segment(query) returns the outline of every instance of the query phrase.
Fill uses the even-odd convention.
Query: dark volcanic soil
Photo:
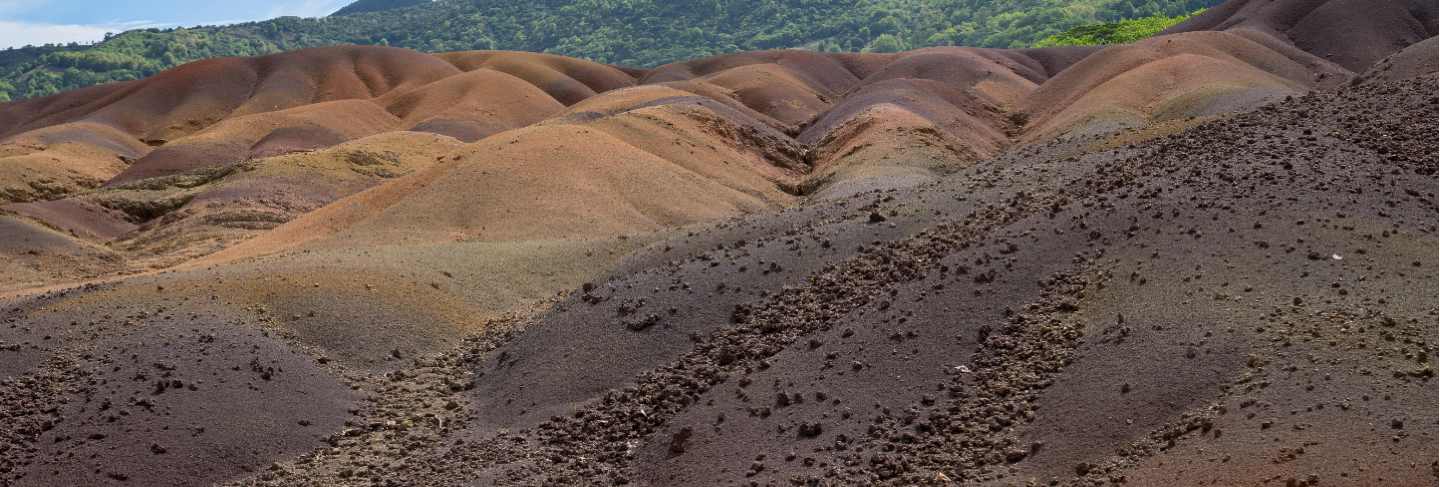
[[[1073,147],[1049,146],[987,162],[962,176],[912,192],[858,197],[839,205],[693,235],[683,243],[712,250],[620,276],[577,295],[473,367],[475,412],[457,417],[453,436],[485,448],[445,448],[406,462],[404,479],[463,484],[476,471],[497,484],[923,483],[927,481],[1104,483],[1114,481],[1240,484],[1432,484],[1436,478],[1436,321],[1434,253],[1436,81],[1430,78],[1298,98],[1147,143],[1077,157]],[[765,226],[792,226],[778,236]]]
[[[285,337],[239,331],[186,302],[184,315],[170,315],[166,307],[124,307],[68,325],[77,311],[98,309],[80,297],[56,296],[10,306],[6,364],[34,362],[34,371],[6,383],[6,479],[24,485],[117,482],[176,484],[236,477],[268,485],[831,484],[999,483],[1130,484],[1427,485],[1436,482],[1435,175],[1436,79],[1376,82],[1289,100],[1165,137],[1102,151],[1106,141],[1071,141],[1018,150],[924,188],[876,193],[713,226],[649,247],[609,278],[582,287],[535,321],[499,321],[452,353],[401,358],[394,372],[344,372],[324,359],[285,350]],[[44,360],[42,351],[71,351]]]
[[[212,168],[132,181],[66,198],[7,205],[0,236],[0,277],[0,486],[97,485],[648,485],[1090,485],[1429,486],[1440,482],[1440,402],[1435,373],[1440,334],[1436,42],[1434,5],[1397,0],[1348,25],[1364,1],[1235,0],[1177,28],[1184,33],[1111,48],[1007,51],[941,48],[898,54],[742,53],[636,72],[549,55],[477,52],[429,56],[384,49],[336,65],[329,56],[352,48],[192,66],[143,82],[75,93],[72,108],[32,102],[0,106],[0,125],[15,131],[98,122],[76,115],[115,96],[173,118],[134,125],[159,148],[128,165],[132,174],[174,154],[220,150]],[[197,107],[151,93],[154,86],[191,86],[208,68],[265,80],[261,98],[221,97],[224,121],[174,125]],[[309,77],[329,83],[334,100],[302,96],[284,84]],[[266,71],[258,63],[328,59]],[[124,103],[94,113],[125,119]],[[1334,24],[1354,27],[1336,38],[1321,35]],[[341,107],[374,120],[334,118]],[[85,284],[56,284],[88,276],[110,277]],[[408,76],[383,75],[414,60]],[[9,138],[0,151],[31,150]]]
[[[428,447],[399,454],[372,450],[373,440],[357,439],[262,477],[277,485],[334,482],[354,474],[368,482],[523,485],[640,483],[646,485],[868,483],[1131,483],[1329,485],[1429,485],[1436,481],[1435,147],[1436,80],[1432,77],[1293,98],[1248,114],[1122,149],[1085,153],[1074,144],[1045,146],[1008,155],[931,186],[905,192],[868,194],[824,207],[735,222],[651,250],[662,255],[576,293],[493,351],[468,350],[442,358],[470,373],[465,392],[434,395],[463,405],[437,428],[416,433],[375,427],[364,434],[381,438],[441,436]]]

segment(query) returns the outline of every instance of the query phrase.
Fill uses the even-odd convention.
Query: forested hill
[[[105,82],[142,78],[185,62],[216,56],[252,56],[302,48],[345,43],[390,45],[432,52],[480,49],[496,49],[550,52],[621,65],[653,66],[672,61],[744,50],[800,48],[835,51],[894,51],[934,45],[963,45],[989,47],[1024,47],[1076,27],[1133,18],[1180,15],[1217,4],[1222,0],[531,0],[361,0],[329,17],[306,19],[291,17],[225,26],[127,31],[92,45],[42,46],[0,51],[0,100],[34,97]]]

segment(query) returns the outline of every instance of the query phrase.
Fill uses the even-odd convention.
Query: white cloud
[[[26,45],[40,45],[48,43],[87,42],[102,40],[104,33],[111,31],[102,26],[74,25],[63,25],[32,23],[0,20],[0,46],[7,47],[18,47]]]
[[[319,17],[326,16],[353,2],[355,0],[286,0],[283,4],[273,7],[268,14],[270,18],[285,16],[312,17]]]
[[[160,24],[148,21],[133,21],[108,24],[52,24],[5,20],[0,20],[0,48],[53,43],[60,44],[72,42],[86,43],[102,40],[105,33],[118,33],[127,30],[159,26]]]
[[[102,40],[106,32],[118,33],[128,30],[155,27],[173,27],[179,25],[174,23],[161,23],[150,21],[131,21],[85,24],[50,23],[0,19],[0,49],[50,43],[62,44],[72,42],[88,43]],[[355,0],[269,0],[276,3],[268,12],[265,19],[283,16],[320,17],[329,15]],[[0,0],[0,15],[21,11],[33,10],[53,0]],[[232,20],[197,22],[185,22],[184,25],[221,25],[245,21],[236,19]]]

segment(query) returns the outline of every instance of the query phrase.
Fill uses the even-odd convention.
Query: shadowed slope
[[[1379,80],[1396,81],[1436,74],[1440,63],[1437,59],[1440,55],[1437,48],[1437,37],[1433,37],[1414,44],[1378,62],[1362,75],[1364,83]]]
[[[124,268],[124,259],[110,249],[41,225],[33,221],[8,215],[0,215],[0,251],[0,268],[5,270],[0,276],[0,293],[24,288],[42,286],[48,283],[79,280],[116,272]]]
[[[6,419],[0,431],[7,444],[0,471],[7,486],[100,485],[128,482],[150,485],[195,485],[247,474],[272,461],[297,455],[324,444],[324,436],[338,430],[360,398],[311,357],[261,329],[256,320],[201,299],[178,299],[169,303],[128,300],[137,290],[113,294],[39,298],[24,310],[7,310],[4,320],[26,326],[6,331],[4,339],[31,343],[19,364],[6,363],[4,392],[0,397]],[[20,450],[8,441],[17,429],[27,436],[44,436],[44,441]],[[183,304],[186,315],[163,317],[163,308]],[[25,377],[25,386],[10,382],[10,377]],[[154,321],[142,327],[133,326],[137,321]],[[85,321],[64,319],[72,313]],[[153,284],[141,292],[154,293]],[[5,351],[7,363],[14,352]]]
[[[1301,1],[1231,0],[1167,30],[1161,34],[1200,31],[1258,32],[1340,65],[1353,72],[1363,72],[1375,62],[1399,49],[1437,34],[1437,4],[1427,0],[1323,0]]]

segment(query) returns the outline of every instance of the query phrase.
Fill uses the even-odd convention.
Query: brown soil
[[[152,77],[0,106],[0,485],[1434,485],[1437,480],[1437,199],[1435,10],[1432,2],[1233,0],[1156,38],[1125,46],[1024,50],[933,48],[895,54],[748,52],[637,70],[542,54],[489,51],[439,54],[351,46],[194,63]]]

